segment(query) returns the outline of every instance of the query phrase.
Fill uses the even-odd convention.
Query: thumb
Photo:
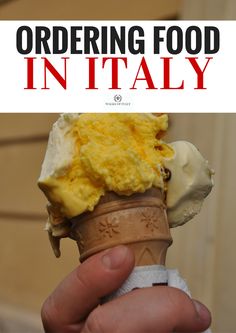
[[[45,302],[42,308],[42,319],[45,331],[56,332],[62,331],[70,325],[77,324],[85,319],[91,311],[100,303],[100,299],[105,296],[118,289],[127,278],[131,272],[134,266],[134,256],[128,247],[122,245],[99,253],[89,258],[77,268],[68,276],[62,282],[49,297]]]

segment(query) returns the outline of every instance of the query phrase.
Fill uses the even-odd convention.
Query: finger
[[[75,324],[84,319],[90,312],[90,311],[100,303],[100,298],[118,289],[132,271],[134,264],[134,257],[131,251],[125,246],[117,246],[112,249],[104,251],[91,257],[77,268],[63,281],[49,297],[44,304],[42,308],[42,319],[46,331],[51,332],[61,332],[63,327]]]
[[[112,332],[133,333],[160,333],[183,332],[200,332],[209,327],[211,319],[209,311],[204,306],[197,302],[192,301],[184,292],[174,288],[161,286],[161,287],[146,288],[133,291],[101,306],[92,311],[86,321],[81,333],[95,333],[99,332],[108,333]]]

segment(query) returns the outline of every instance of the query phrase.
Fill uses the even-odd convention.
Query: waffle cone
[[[73,219],[71,237],[77,242],[80,254],[80,261],[82,262],[90,256],[103,250],[113,247],[117,245],[124,244],[131,248],[135,255],[135,262],[136,266],[141,266],[159,264],[164,265],[166,256],[167,249],[172,243],[166,212],[166,208],[163,200],[163,196],[161,190],[153,188],[144,193],[140,193],[129,196],[120,196],[113,193],[106,194],[95,208],[93,212],[87,212]]]

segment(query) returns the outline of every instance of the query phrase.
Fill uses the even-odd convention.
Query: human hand
[[[99,306],[101,298],[111,293],[119,288],[127,278],[134,267],[134,257],[132,252],[125,246],[118,246],[116,247],[99,253],[91,257],[73,271],[55,290],[48,298],[45,302],[42,308],[42,319],[45,332],[50,333],[158,333],[185,332],[201,332],[209,327],[211,320],[210,314],[206,307],[200,303],[192,300],[183,292],[175,288],[163,286],[157,286],[149,288],[138,289],[109,302]]]

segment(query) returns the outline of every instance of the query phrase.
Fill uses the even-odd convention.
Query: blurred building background
[[[78,264],[78,255],[76,245],[71,240],[62,240],[62,257],[58,259],[54,258],[46,234],[43,230],[46,218],[45,207],[45,199],[36,185],[46,147],[49,129],[59,115],[47,114],[0,114],[0,186],[2,190],[0,197],[0,333],[43,333],[39,314],[42,302],[64,276]],[[208,159],[215,170],[215,188],[205,203],[201,214],[185,226],[172,230],[174,242],[168,253],[168,267],[177,267],[190,286],[193,296],[209,306],[213,315],[213,333],[234,333],[236,329],[235,309],[236,289],[235,285],[236,277],[234,238],[236,231],[234,208],[234,197],[236,190],[234,172],[236,168],[236,158],[234,152],[236,114],[172,114],[170,118],[170,131],[167,137],[168,141],[183,139],[193,142]],[[158,0],[136,1],[130,0],[127,7],[127,1],[102,0],[98,2],[81,2],[77,0],[66,2],[59,0],[0,0],[0,19],[152,19],[236,19],[236,0],[176,0],[162,1]]]
[[[127,0],[121,0],[117,1],[113,0],[87,1],[71,0],[68,2],[61,0],[0,0],[0,19],[13,19],[22,20],[26,19],[35,20],[62,19],[66,20],[68,19],[73,20],[81,19],[85,20],[92,19],[124,19],[140,20],[153,19],[177,19],[177,18],[194,20],[195,19],[217,20],[224,19],[236,19],[236,1],[234,0],[155,0],[146,0],[145,2],[141,0],[130,0],[127,4]]]
[[[194,20],[220,20],[224,19],[229,20],[236,20],[236,1],[234,0],[183,0],[182,5],[180,17],[181,19]]]
[[[181,0],[170,0],[166,1],[162,0],[148,0],[144,2],[141,0],[129,0],[128,4],[126,0],[112,0],[90,1],[71,0],[67,2],[60,0],[43,0],[39,1],[35,0],[2,0],[2,7],[0,7],[0,19],[51,19],[77,20],[78,19],[84,20],[103,19],[107,19],[111,20],[116,19],[155,19],[172,18],[176,16],[180,9]]]

